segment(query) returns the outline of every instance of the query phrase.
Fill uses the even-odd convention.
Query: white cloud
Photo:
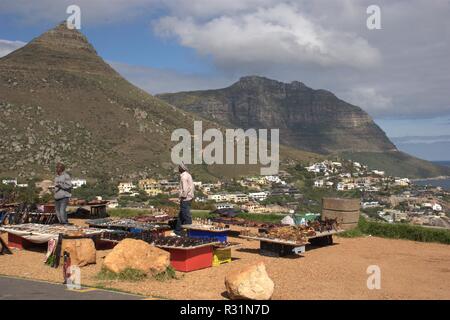
[[[150,13],[161,6],[162,0],[61,0],[41,0],[37,1],[21,0],[16,0],[12,1],[0,1],[0,12],[3,14],[14,14],[20,19],[21,23],[28,24],[33,24],[41,22],[47,22],[57,23],[64,20],[69,16],[66,12],[67,7],[74,4],[78,5],[81,9],[82,22],[93,24],[108,24],[119,21],[131,21],[131,19],[146,13]]]
[[[201,0],[187,1],[183,0],[167,0],[162,1],[172,14],[180,17],[187,16],[204,19],[227,15],[227,16],[234,15],[238,13],[241,14],[245,12],[252,12],[259,8],[269,7],[281,2],[280,0]]]
[[[118,62],[109,62],[109,64],[130,82],[144,90],[152,94],[185,91],[213,89],[217,89],[229,86],[235,79],[224,76],[216,75],[205,75],[182,73],[172,70],[139,66],[134,66]]]
[[[16,41],[4,40],[0,39],[0,58],[25,45],[27,43],[20,41]]]
[[[189,88],[189,76],[193,83],[205,89],[205,79],[209,79],[213,87],[222,83],[226,86],[224,79],[235,79],[247,74],[257,74],[288,82],[298,80],[314,88],[324,88],[361,107],[377,118],[393,118],[436,117],[450,114],[450,65],[449,61],[450,51],[450,5],[448,0],[427,1],[423,0],[396,1],[379,0],[375,3],[371,0],[193,0],[77,0],[77,4],[82,8],[82,25],[124,24],[128,22],[145,21],[149,24],[157,17],[153,24],[158,34],[170,37],[183,46],[193,48],[201,55],[207,56],[206,63],[214,62],[219,72],[218,79],[193,75],[180,75],[181,81],[174,81],[173,86],[158,84],[153,72],[148,73],[149,81],[145,81],[145,75],[134,72],[128,72],[147,87],[167,91],[175,91],[181,88]],[[26,24],[45,21],[46,27],[68,17],[64,10],[74,0],[31,0],[0,1],[0,13]],[[381,6],[382,30],[369,31],[366,26],[366,7],[373,4]],[[162,78],[171,81],[177,77],[169,72]],[[118,46],[122,46],[121,39],[117,39]]]
[[[340,32],[330,29],[326,29],[314,22],[299,11],[295,6],[286,4],[279,4],[269,8],[260,8],[252,12],[230,16],[225,15],[205,21],[197,20],[191,17],[184,18],[175,16],[163,17],[155,25],[156,32],[162,36],[176,36],[182,45],[196,49],[202,55],[211,56],[217,65],[227,69],[258,69],[273,65],[289,65],[298,66],[302,64],[314,64],[324,67],[346,66],[362,68],[375,66],[380,62],[381,57],[377,49],[373,47],[363,38],[348,32]]]
[[[393,105],[392,98],[386,96],[377,91],[375,88],[367,87],[354,87],[349,91],[342,94],[342,98],[348,102],[360,106],[364,106],[364,108],[368,109],[375,113],[375,112],[379,113],[390,109]]]

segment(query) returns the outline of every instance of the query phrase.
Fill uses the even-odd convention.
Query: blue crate
[[[0,225],[2,225],[5,218],[7,214],[7,213],[6,211],[2,211],[1,213],[0,211]]]
[[[145,229],[137,228],[131,228],[128,230],[132,233],[139,234],[143,232],[144,230]]]
[[[227,240],[227,231],[217,232],[213,232],[205,230],[188,230],[188,237],[195,238],[207,239],[213,241],[226,242]]]

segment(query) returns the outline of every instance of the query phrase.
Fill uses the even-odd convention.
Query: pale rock
[[[157,274],[165,271],[170,264],[170,253],[161,249],[155,247],[141,240],[129,239],[125,239],[118,243],[114,248],[105,258],[103,264],[105,268],[113,272],[120,273],[128,268],[132,269],[136,269],[146,273]]]
[[[239,272],[227,275],[225,279],[225,285],[230,298],[233,299],[268,300],[272,297],[274,290],[274,283],[267,274],[265,266],[263,262],[261,262],[244,269]]]
[[[67,239],[63,240],[61,252],[67,251],[70,254],[71,264],[81,267],[85,266],[89,264],[96,264],[96,251],[94,243],[92,239]]]

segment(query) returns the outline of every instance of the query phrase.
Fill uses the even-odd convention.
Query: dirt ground
[[[259,242],[233,238],[229,240],[243,243],[241,247],[233,250],[233,261],[228,264],[188,273],[177,273],[178,278],[162,282],[152,279],[136,282],[110,281],[99,281],[95,277],[102,267],[102,261],[109,251],[97,251],[97,264],[88,266],[82,268],[82,285],[112,288],[156,298],[177,299],[226,299],[224,280],[226,274],[230,273],[261,260],[265,263],[269,275],[275,283],[274,299],[450,299],[450,246],[441,244],[425,243],[369,237],[351,239],[335,237],[335,245],[307,250],[302,256],[285,258],[275,258],[259,256]],[[22,251],[14,250],[14,254],[0,256],[0,274],[58,282],[62,282],[62,269],[53,269],[44,264],[45,253],[37,251]],[[371,265],[378,265],[381,271],[381,290],[368,290],[366,269]]]

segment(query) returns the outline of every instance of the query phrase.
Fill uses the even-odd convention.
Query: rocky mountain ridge
[[[242,78],[238,81],[225,89],[174,93],[158,95],[158,97],[180,108],[200,115],[228,126],[243,128],[280,128],[280,143],[308,151],[328,154],[333,152],[352,151],[360,152],[364,151],[379,152],[397,150],[385,134],[373,121],[369,115],[360,108],[342,101],[329,91],[312,89],[300,82],[285,83],[262,77],[251,76]]]

